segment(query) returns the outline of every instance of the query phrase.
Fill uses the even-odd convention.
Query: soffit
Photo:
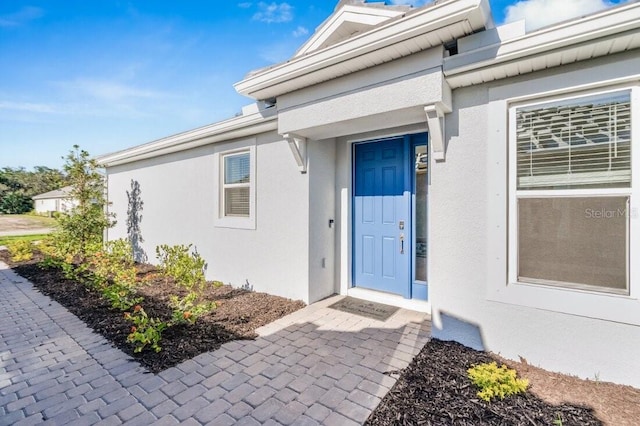
[[[487,0],[451,0],[432,4],[412,11],[401,17],[392,19],[365,32],[333,45],[293,58],[287,62],[251,73],[243,80],[233,85],[239,93],[256,99],[268,99],[325,81],[368,68],[425,50],[473,33],[489,26],[491,22],[491,16]]]
[[[576,20],[545,28],[517,38],[450,57],[444,60],[443,70],[449,84],[453,88],[469,86],[515,76],[612,54],[640,48],[640,2],[620,6]]]

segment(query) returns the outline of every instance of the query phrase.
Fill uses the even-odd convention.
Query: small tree
[[[66,162],[63,168],[67,175],[72,188],[68,196],[74,202],[74,206],[69,213],[60,217],[59,222],[59,229],[56,239],[58,243],[63,246],[66,253],[73,256],[77,256],[82,260],[89,254],[101,249],[103,240],[103,234],[105,229],[115,224],[111,216],[106,211],[105,185],[103,175],[98,171],[99,167],[98,163],[92,159],[87,151],[81,150],[76,144],[65,158]]]

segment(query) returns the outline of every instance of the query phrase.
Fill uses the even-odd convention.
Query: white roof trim
[[[628,50],[640,46],[640,3],[632,2],[572,21],[549,27],[506,41],[445,58],[443,70],[448,82],[452,88],[467,86],[522,74],[550,67],[549,61],[536,60],[553,54],[557,56],[551,64],[560,65]]]
[[[322,48],[324,43],[346,23],[352,23],[363,24],[369,26],[374,26],[390,19],[405,14],[402,11],[362,6],[348,5],[344,5],[317,29],[311,38],[300,47],[294,56],[295,57],[301,56],[315,50]]]
[[[277,129],[277,116],[274,109],[241,116],[161,139],[131,148],[97,157],[98,163],[106,167],[119,165],[181,151],[214,143],[228,141],[233,139],[251,136]]]
[[[449,0],[429,5],[408,14],[404,18],[394,20],[331,46],[294,58],[289,61],[267,69],[257,71],[234,85],[235,89],[241,94],[256,99],[266,99],[314,84],[313,73],[322,72],[325,80],[346,74],[330,67],[349,60],[356,60],[367,64],[368,56],[384,50],[387,62],[402,56],[398,49],[386,48],[411,39],[419,38],[426,44],[426,34],[435,33],[445,39],[450,39],[470,34],[477,30],[485,28],[492,20],[487,0]],[[457,24],[464,24],[466,34],[453,34],[450,27]]]

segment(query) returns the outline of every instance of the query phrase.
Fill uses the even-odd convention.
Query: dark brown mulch
[[[553,405],[544,401],[528,392],[487,403],[477,397],[477,389],[467,376],[467,370],[471,365],[495,361],[489,354],[471,349],[454,342],[446,342],[434,339],[427,343],[420,353],[401,374],[398,380],[364,424],[373,426],[392,425],[532,425],[575,425],[586,426],[603,424],[595,415],[592,409],[568,404]]]
[[[256,337],[256,329],[303,307],[304,303],[262,293],[233,288],[228,285],[217,288],[210,287],[206,292],[206,299],[217,302],[218,306],[212,313],[198,319],[195,324],[171,326],[163,332],[160,353],[148,350],[135,354],[131,345],[126,340],[132,325],[130,321],[125,320],[122,312],[111,308],[109,303],[104,300],[99,292],[91,290],[79,283],[66,279],[60,270],[49,268],[42,268],[36,262],[38,258],[29,262],[17,263],[11,262],[6,251],[0,251],[0,259],[11,266],[15,272],[31,281],[38,290],[64,306],[96,332],[102,335],[116,347],[133,357],[150,371],[156,373],[203,353],[217,349],[225,342],[242,339],[252,339]],[[178,294],[184,292],[171,281],[160,277],[151,265],[138,265],[139,276],[146,282],[138,291],[144,298],[142,305],[150,317],[158,317],[166,321],[171,318],[171,310],[166,303],[170,294]]]

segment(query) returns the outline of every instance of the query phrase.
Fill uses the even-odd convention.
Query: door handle
[[[401,233],[399,238],[400,240],[400,254],[404,254],[404,235],[405,234]]]

